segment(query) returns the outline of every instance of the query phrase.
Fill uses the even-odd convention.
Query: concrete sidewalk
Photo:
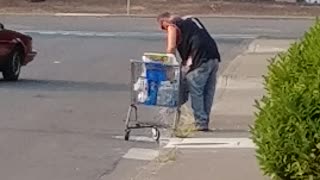
[[[254,150],[252,149],[235,150],[231,149],[224,149],[218,150],[210,149],[192,150],[188,149],[178,153],[178,157],[175,162],[168,162],[168,163],[159,165],[158,167],[154,166],[152,171],[145,170],[143,174],[138,175],[134,180],[195,180],[199,179],[204,180],[268,180],[268,178],[262,176],[258,168],[254,155]]]
[[[220,78],[219,86],[212,116],[211,127],[217,130],[207,133],[198,133],[192,138],[171,140],[171,145],[166,147],[164,152],[169,151],[165,156],[170,158],[164,161],[153,162],[132,180],[176,180],[180,179],[187,180],[193,180],[197,179],[206,180],[260,180],[269,179],[260,172],[258,164],[255,157],[254,145],[250,139],[249,126],[253,124],[254,120],[254,100],[260,98],[263,94],[262,77],[267,71],[268,60],[279,52],[287,49],[292,40],[254,40],[247,51],[237,57],[227,68]]]

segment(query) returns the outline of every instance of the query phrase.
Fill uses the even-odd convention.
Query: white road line
[[[149,161],[153,160],[159,156],[159,152],[158,150],[148,149],[136,148],[132,148],[122,157],[126,159],[142,160]]]
[[[279,29],[274,29],[260,28],[242,28],[244,29],[240,29],[240,31],[247,32],[269,32],[278,33],[282,31]]]
[[[108,38],[113,37],[127,37],[154,38],[164,38],[166,34],[155,32],[106,32],[86,31],[71,31],[55,30],[57,31],[49,30],[21,30],[23,29],[17,31],[27,34],[46,35],[50,35],[71,36],[92,37],[104,37]],[[257,37],[257,35],[255,34],[210,34],[214,37],[218,39],[253,39]]]
[[[250,138],[165,138],[165,137],[160,139],[161,146],[165,148],[177,148],[184,149],[182,148],[193,149],[204,149],[227,148],[236,149],[243,148],[247,148],[251,149],[256,147],[255,145]],[[145,142],[155,142],[152,138],[144,136],[130,136],[130,141]],[[113,136],[114,139],[119,139],[124,140],[124,136]]]
[[[108,17],[112,14],[102,13],[55,13],[54,16],[61,17]]]
[[[169,143],[163,148],[197,148],[195,149],[204,148],[208,148],[212,149],[217,148],[231,148],[235,149],[242,148],[255,148],[255,144],[248,138],[192,138],[180,139],[174,138],[169,140]]]
[[[130,136],[129,139],[130,141],[143,142],[153,142],[154,144],[155,140],[153,138],[145,136]],[[160,138],[160,142],[162,143],[166,143],[169,142],[169,138],[167,138],[163,137],[165,138]],[[112,138],[116,139],[120,139],[124,140],[124,136],[113,136]]]

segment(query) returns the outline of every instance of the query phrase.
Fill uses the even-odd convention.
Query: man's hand
[[[190,69],[191,64],[192,66],[192,59],[193,58],[189,57],[186,62],[182,67],[181,71],[184,73],[187,73]]]
[[[182,73],[185,74],[189,71],[189,67],[186,66],[182,66],[181,69]]]
[[[177,32],[177,28],[172,25],[171,24],[168,28],[167,46],[167,53],[174,54],[174,55],[176,54]]]

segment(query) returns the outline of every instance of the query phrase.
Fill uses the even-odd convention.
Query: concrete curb
[[[256,89],[254,88],[262,89],[264,80],[263,75],[258,72],[253,73],[257,75],[250,74],[250,77],[245,73],[241,75],[237,74],[237,68],[241,67],[241,63],[245,62],[243,58],[249,56],[257,58],[267,58],[266,64],[260,64],[264,66],[268,64],[268,59],[275,57],[282,52],[286,52],[290,47],[292,43],[297,41],[294,39],[273,39],[257,38],[248,45],[246,50],[245,50],[233,59],[223,72],[222,72],[217,81],[217,88],[228,89]],[[249,64],[258,65],[251,60]],[[252,65],[250,66],[252,69]],[[241,71],[245,72],[244,70]]]
[[[154,14],[129,14],[131,15],[123,14],[118,14],[98,13],[0,13],[0,16],[5,16],[3,15],[10,16],[42,16],[63,17],[88,17],[105,18],[109,17],[110,18],[117,18],[115,17],[122,18],[154,18],[158,15]],[[215,14],[209,15],[195,14],[191,16],[195,16],[201,18],[222,18],[243,19],[299,19],[312,20],[316,19],[316,16],[285,16],[265,15],[231,15]]]
[[[262,53],[271,53],[278,54],[278,53],[287,51],[290,46],[291,45],[297,41],[299,40],[297,39],[271,39],[257,38],[259,39],[255,39],[248,47],[247,51],[244,52],[247,54],[252,54],[257,53],[255,54]],[[272,44],[271,40],[272,41],[277,41],[272,43],[274,43],[278,44],[276,45]],[[260,41],[265,41],[263,42]]]
[[[217,89],[239,89],[237,90],[246,89],[261,89],[264,87],[263,84],[263,77],[251,78],[235,78],[224,76],[222,76],[218,78],[217,85]]]

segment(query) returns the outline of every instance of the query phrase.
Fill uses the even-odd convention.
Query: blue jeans
[[[209,123],[210,119],[210,115],[214,99],[215,91],[216,90],[217,74],[219,67],[219,63],[217,59],[212,59],[204,63],[199,67],[189,72],[184,76],[182,78],[181,87],[182,85],[181,91],[182,90],[180,98],[182,98],[181,103],[185,103],[188,99],[188,93],[190,94],[192,107],[194,115],[196,126],[204,128],[208,128]]]

